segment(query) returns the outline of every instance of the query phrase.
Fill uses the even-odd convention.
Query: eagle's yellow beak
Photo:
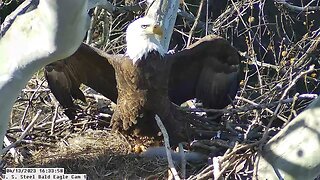
[[[157,35],[162,36],[163,34],[163,30],[162,29],[159,25],[155,25],[152,27],[151,25],[152,31],[153,33]]]

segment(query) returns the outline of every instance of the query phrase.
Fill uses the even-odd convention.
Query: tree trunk
[[[318,97],[308,108],[293,120],[283,129],[267,143],[262,152],[258,156],[256,160],[255,173],[255,179],[283,179],[287,180],[294,179],[315,179],[320,173],[320,97]]]
[[[176,20],[178,10],[179,6],[180,0],[154,0],[154,1],[149,8],[147,14],[145,15],[159,22],[161,26],[164,31],[164,34],[161,40],[160,40],[162,45],[165,50],[168,50],[171,38],[171,37]]]

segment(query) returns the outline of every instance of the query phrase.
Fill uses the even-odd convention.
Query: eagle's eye
[[[141,25],[142,30],[143,29],[146,29],[149,25]]]

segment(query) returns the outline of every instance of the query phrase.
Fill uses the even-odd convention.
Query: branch
[[[98,0],[94,1],[88,1],[88,9],[95,7],[103,8],[104,9],[110,13],[117,13],[132,12],[136,12],[141,11],[141,10],[146,8],[146,2],[144,1],[138,3],[133,5],[123,6],[119,7],[115,6],[110,2],[106,0]]]
[[[179,180],[180,180],[180,179],[176,170],[174,166],[171,154],[170,144],[169,141],[169,137],[164,125],[163,124],[159,116],[157,115],[156,114],[155,119],[156,121],[158,126],[160,129],[163,135],[165,147],[168,161],[168,165],[174,177],[174,179]]]
[[[193,34],[197,26],[199,21],[200,21],[200,17],[204,2],[204,0],[201,0],[198,11],[195,21],[189,33],[189,35],[187,43],[187,47],[190,45]]]
[[[162,27],[164,31],[164,35],[161,40],[161,42],[163,46],[166,51],[168,50],[171,37],[175,23],[179,6],[179,0],[154,0],[149,9],[147,13],[147,16],[151,17],[153,19],[158,21]]]
[[[0,37],[4,36],[4,35],[16,18],[19,15],[23,14],[29,10],[33,7],[38,5],[39,4],[39,0],[25,0],[22,4],[17,7],[11,14],[7,16],[2,24],[1,23],[0,30]]]
[[[293,11],[300,12],[315,11],[319,11],[320,9],[320,7],[318,6],[309,6],[301,7],[293,5],[290,4],[285,1],[287,0],[275,0],[276,4],[277,3],[285,5],[283,6]]]
[[[279,104],[281,104],[281,105],[290,103],[294,102],[294,98],[290,98],[277,101],[273,102],[264,103],[258,104],[252,101],[250,103],[245,99],[242,97],[240,97],[236,96],[235,99],[247,102],[250,104],[245,106],[229,109],[216,109],[196,108],[180,108],[183,110],[190,112],[202,112],[221,113],[230,113],[234,114],[240,112],[244,112],[252,110],[257,110],[261,109],[272,108]],[[302,94],[297,96],[297,99],[300,100],[316,99],[319,96],[316,94]]]
[[[9,150],[14,147],[15,147],[22,142],[23,139],[29,134],[30,130],[34,127],[35,123],[39,117],[42,111],[43,110],[38,110],[36,114],[29,125],[27,127],[22,133],[18,140],[4,148],[2,152],[4,154]]]

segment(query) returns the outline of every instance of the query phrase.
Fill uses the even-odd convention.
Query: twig
[[[56,123],[57,117],[59,106],[56,102],[55,107],[55,109],[54,114],[52,118],[51,128],[50,131],[50,135],[53,135],[54,133],[54,131]]]
[[[297,76],[296,76],[285,90],[282,95],[280,99],[281,100],[283,100],[291,88],[295,85],[298,80],[299,79],[303,76],[309,73],[314,71],[314,65],[311,65],[308,70],[302,72]],[[269,127],[270,129],[272,122],[276,119],[274,118],[278,116],[276,116],[279,112],[281,105],[279,103],[274,112],[274,115],[270,120],[266,128],[260,141],[261,142],[259,148],[260,149],[262,149],[262,147],[266,140],[268,136],[269,132]]]
[[[302,72],[293,79],[292,81],[282,94],[282,95],[280,99],[280,101],[284,99],[287,95],[290,89],[295,85],[296,85],[297,81],[303,76],[305,76],[305,75],[314,71],[315,71],[314,65],[311,65],[308,70]],[[279,104],[276,108],[276,110],[274,112],[275,115],[278,114],[280,107],[281,104]],[[294,101],[294,98],[293,99]]]
[[[203,170],[195,176],[193,177],[188,178],[188,180],[195,180],[208,179],[208,176],[211,175],[212,175],[212,171],[211,170],[213,169],[213,165],[212,164],[210,165]]]
[[[189,35],[187,43],[187,47],[190,45],[192,38],[194,32],[200,19],[200,16],[204,2],[206,0],[201,0],[198,11],[195,21],[190,31],[189,30]]]
[[[197,108],[191,108],[193,109],[187,108],[180,108],[182,109],[191,112],[202,112],[221,113],[231,113],[246,112],[246,111],[262,109],[273,107],[276,105],[281,104],[286,104],[291,103],[296,99],[292,98],[288,98],[288,99],[281,100],[273,102],[258,104],[251,101],[253,103],[249,103],[252,105],[248,105],[241,107],[239,107],[231,109],[215,109]],[[318,97],[318,95],[316,94],[302,94],[297,97],[298,99],[296,100],[310,99],[314,99]],[[246,100],[241,97],[237,96],[234,98],[238,100],[244,100],[246,103]]]
[[[32,105],[32,101],[35,97],[38,91],[42,86],[45,81],[43,80],[38,86],[34,92],[32,94],[28,101],[28,104],[24,111],[22,118],[21,122],[20,120],[21,129],[24,130],[25,127],[24,126],[27,113],[29,109]]]
[[[105,0],[103,1],[96,2],[94,3],[96,4],[90,3],[95,1],[89,1],[89,9],[94,8],[92,7],[97,7],[105,9],[107,11],[112,14],[113,13],[119,13],[132,12],[136,12],[141,11],[141,10],[146,8],[146,4],[147,5],[145,1],[140,2],[134,5],[124,6],[118,7],[113,5],[111,2]]]
[[[185,153],[183,147],[181,143],[179,143],[179,152],[181,159],[181,169],[182,179],[185,179],[186,177],[186,162]]]
[[[301,7],[289,4],[290,3],[286,2],[286,0],[273,0],[277,3],[282,4],[287,8],[293,11],[300,12],[315,11],[319,11],[320,9],[320,7],[318,6],[309,6]]]
[[[43,110],[38,110],[36,114],[29,125],[27,127],[22,133],[20,136],[18,140],[8,146],[4,148],[2,152],[5,154],[8,150],[12,148],[17,146],[25,137],[33,127],[34,127],[35,123],[39,117],[42,111]]]
[[[170,149],[169,137],[164,125],[163,124],[159,116],[157,115],[155,115],[155,119],[157,123],[157,124],[161,131],[164,139],[164,143],[166,151],[168,163],[168,166],[172,173],[174,177],[174,179],[179,180],[180,180],[180,178],[177,172],[177,171],[174,166],[171,154]]]
[[[16,161],[18,154],[18,153],[15,148],[11,148],[10,147],[9,152],[16,162],[18,161]],[[9,139],[5,136],[4,139],[4,145],[6,146],[10,146],[12,144]]]
[[[287,119],[278,114],[274,114],[274,112],[268,108],[264,108],[265,110],[273,115],[277,116],[277,118],[278,118],[284,122],[287,122]],[[242,97],[238,97],[236,98],[242,101],[246,102],[255,106],[259,106],[260,105],[252,101]],[[283,103],[278,103],[281,104]]]
[[[91,44],[93,32],[93,29],[97,19],[97,16],[95,14],[97,14],[99,7],[95,7],[94,10],[94,15],[91,17],[90,21],[90,25],[88,31],[87,30],[86,44]],[[108,2],[107,0],[106,2]]]
[[[212,158],[213,170],[214,180],[218,180],[220,177],[220,173],[221,175],[220,170],[221,167],[220,166],[219,157],[214,157]]]

